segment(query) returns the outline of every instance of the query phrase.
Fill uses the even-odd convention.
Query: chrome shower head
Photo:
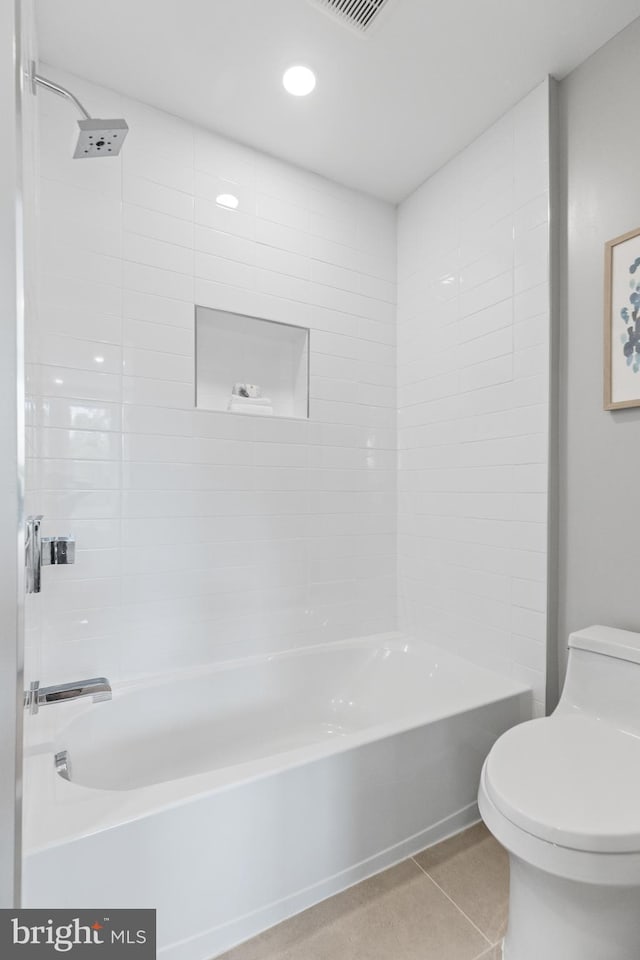
[[[119,153],[129,128],[124,119],[88,119],[78,121],[80,132],[76,148],[73,156],[77,159],[86,158],[117,156]]]
[[[80,131],[76,148],[73,157],[77,159],[86,159],[96,157],[106,157],[118,155],[129,129],[127,123],[122,119],[93,119],[75,94],[64,87],[38,74],[35,61],[31,61],[28,75],[34,94],[39,86],[71,102],[83,116],[82,120],[78,121]]]

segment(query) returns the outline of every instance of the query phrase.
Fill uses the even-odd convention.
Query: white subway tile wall
[[[403,203],[399,209],[398,304],[399,583],[401,624],[407,629],[427,633],[454,652],[532,685],[539,713],[543,710],[546,662],[547,488],[549,395],[549,92],[546,81]]]
[[[28,603],[27,679],[59,681],[103,673],[115,680],[396,628],[396,210],[392,207],[194,127],[178,119],[50,68],[42,70],[73,89],[96,116],[126,117],[131,130],[119,159],[73,161],[75,120],[67,102],[39,94],[40,182],[39,302],[30,317],[27,344],[28,412],[28,512],[45,514],[43,534],[74,534],[78,545],[76,566],[44,570],[44,592]],[[299,422],[194,410],[194,303],[311,327],[311,420]],[[215,204],[220,192],[238,196],[236,211]]]
[[[97,116],[126,116],[131,132],[118,160],[72,161],[75,124],[66,102],[39,95],[40,187],[39,298],[27,330],[28,512],[45,513],[44,534],[71,533],[79,540],[76,566],[44,570],[44,593],[28,602],[27,677],[59,682],[82,673],[105,673],[114,680],[170,671],[207,662],[404,627],[481,664],[530,683],[542,711],[545,675],[549,322],[549,120],[547,84],[542,85],[400,206],[396,252],[396,209],[134,102],[50,68],[53,78],[74,88]],[[194,410],[194,303],[311,327],[311,420],[298,422]],[[221,192],[239,197],[237,211],[215,204]]]

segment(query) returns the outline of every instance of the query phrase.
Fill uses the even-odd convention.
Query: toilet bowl
[[[479,792],[479,808],[486,825],[509,853],[511,873],[508,928],[503,947],[504,960],[640,960],[640,634],[597,626],[570,635],[569,656],[564,690],[558,706],[551,717],[530,721],[511,729],[497,741],[484,763]]]

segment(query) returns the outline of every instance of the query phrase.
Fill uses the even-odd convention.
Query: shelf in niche
[[[309,415],[309,345],[310,333],[308,328],[196,305],[195,317],[196,331],[196,408],[206,410],[227,412],[233,415],[254,415],[306,419]],[[261,389],[262,397],[271,401],[272,414],[252,409],[249,402],[246,409],[229,411],[233,386],[238,383],[257,384]]]

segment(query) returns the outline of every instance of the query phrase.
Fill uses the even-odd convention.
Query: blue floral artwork
[[[620,338],[623,352],[628,367],[632,368],[634,373],[640,372],[640,257],[637,257],[629,267],[630,280],[629,284],[631,291],[629,298],[630,306],[626,306],[621,309],[620,315],[626,329],[626,333],[622,334]]]

